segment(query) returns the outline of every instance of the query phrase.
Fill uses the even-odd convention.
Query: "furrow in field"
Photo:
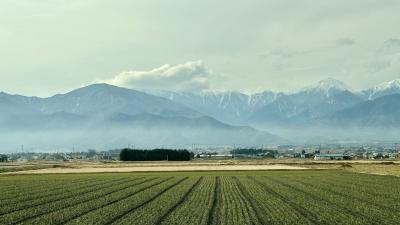
[[[167,173],[163,175],[127,173],[99,174],[0,176],[0,194],[0,224],[9,225],[19,224],[26,225],[62,225],[102,225],[106,224],[131,225],[170,225],[191,224],[202,225],[219,224],[223,225],[252,224],[281,225],[293,224],[310,225],[316,224],[333,225],[340,224],[353,225],[398,224],[400,216],[397,212],[400,198],[399,178],[358,174],[340,171],[270,171],[253,173],[214,172],[210,175],[202,173]]]
[[[79,186],[72,189],[63,193],[62,192],[57,195],[53,194],[47,197],[43,197],[35,199],[28,201],[22,201],[15,203],[6,205],[0,208],[0,216],[2,216],[19,211],[38,207],[52,202],[59,201],[64,199],[73,198],[74,196],[82,194],[90,191],[99,189],[113,185],[113,183],[109,183],[108,181],[101,181],[101,182],[90,184],[92,185],[84,185],[83,187]],[[117,180],[114,184],[117,184],[126,182],[126,178],[122,178]]]
[[[72,196],[54,201],[50,201],[37,206],[31,207],[25,209],[19,210],[0,216],[0,220],[7,224],[13,224],[25,221],[50,212],[56,210],[60,208],[69,206],[74,204],[80,201],[84,201],[89,199],[93,199],[96,195],[104,191],[111,190],[115,189],[116,186],[121,185],[128,185],[136,183],[137,177],[134,180],[108,184],[100,187],[97,186],[91,189],[85,189],[85,192],[78,192],[81,193]]]
[[[56,188],[58,184],[59,185],[64,185],[66,184],[65,180],[56,179],[56,178],[50,180],[48,179],[41,179],[40,177],[34,180],[30,177],[29,177],[24,180],[4,180],[0,181],[5,185],[0,187],[0,192],[8,195],[17,194],[21,192],[19,191],[31,191],[44,186],[48,186],[52,188]],[[89,180],[95,180],[95,178],[89,179],[74,178],[74,179],[69,180],[69,183],[73,184],[77,184],[81,182],[85,182]],[[4,197],[0,197],[1,200]],[[49,185],[53,185],[54,186],[49,186]]]
[[[240,207],[237,207],[240,209],[247,219],[245,220],[247,224],[252,224],[256,225],[257,224],[261,224],[261,221],[260,221],[256,211],[255,210],[252,206],[252,204],[249,200],[243,193],[241,187],[237,181],[237,177],[228,177],[230,178],[232,187],[236,194],[235,196],[236,198],[236,202],[240,202]]]
[[[377,207],[383,210],[390,211],[396,208],[400,207],[400,202],[393,198],[398,195],[392,192],[386,194],[392,197],[384,198],[381,196],[374,195],[370,193],[363,190],[357,189],[356,190],[346,186],[336,185],[342,181],[339,179],[334,183],[330,183],[320,182],[316,184],[310,180],[300,179],[293,178],[292,180],[299,183],[299,184],[311,187],[315,189],[319,189],[325,192],[330,193],[335,195],[339,195],[355,201],[363,202],[372,206]]]
[[[127,186],[117,186],[112,190],[105,192],[101,193],[101,195],[95,197],[76,204],[61,208],[57,210],[30,220],[26,220],[23,224],[39,224],[37,225],[46,224],[63,224],[73,220],[98,209],[102,208],[115,203],[121,200],[139,193],[144,190],[152,187],[166,181],[171,178],[162,179],[158,178],[149,178],[137,183]]]
[[[364,219],[359,217],[359,215],[354,215],[352,212],[337,206],[331,204],[331,202],[326,201],[319,198],[315,195],[310,195],[294,188],[283,185],[276,181],[270,176],[266,178],[260,178],[260,181],[264,181],[265,186],[275,192],[281,196],[293,205],[297,205],[302,208],[306,213],[314,215],[315,220],[320,222],[317,224],[352,224],[357,225],[366,224]],[[331,215],[335,215],[334,220]],[[309,217],[310,220],[314,217]]]
[[[213,199],[212,206],[209,211],[208,214],[207,225],[218,225],[218,216],[220,207],[221,197],[221,185],[220,178],[221,177],[217,176],[215,178],[215,183],[213,195]]]
[[[115,202],[85,214],[75,219],[69,221],[64,224],[78,224],[87,225],[85,224],[98,225],[109,224],[118,219],[122,218],[127,214],[147,204],[167,191],[187,179],[187,177],[183,178],[177,177],[173,177],[165,182],[161,182],[160,184],[140,190],[138,193]]]
[[[237,177],[234,177],[235,180],[239,188],[241,195],[243,195],[250,204],[256,215],[258,223],[261,224],[267,224],[270,222],[264,217],[264,213],[262,210],[256,202],[257,201],[253,198],[255,197],[251,195],[242,183]]]
[[[383,200],[387,203],[393,204],[393,207],[399,207],[400,197],[400,188],[393,188],[397,186],[392,180],[388,181],[386,179],[382,180],[379,179],[380,184],[373,184],[369,183],[363,179],[357,179],[357,177],[353,175],[354,176],[332,176],[318,177],[317,179],[322,180],[319,183],[328,185],[330,187],[336,186],[335,187],[344,189],[348,192],[352,191],[353,192],[358,193],[357,195],[363,194],[363,196],[366,195],[365,198],[378,198]],[[388,185],[389,182],[392,185]]]
[[[254,179],[247,177],[239,177],[239,179],[243,185],[245,190],[253,197],[255,204],[259,207],[262,212],[260,216],[264,217],[263,218],[264,224],[274,224],[278,225],[295,224],[300,224],[307,225],[314,224],[300,213],[289,204],[281,198],[273,193],[267,192],[265,190],[260,184],[255,183]]]
[[[253,181],[262,187],[268,194],[273,195],[279,198],[293,209],[295,210],[304,217],[314,224],[321,224],[321,221],[319,220],[319,216],[311,211],[306,209],[300,204],[294,201],[290,198],[278,192],[272,188],[270,187],[272,186],[267,185],[267,182],[263,182],[253,177],[250,177]]]
[[[79,186],[87,183],[94,182],[98,182],[97,179],[91,179],[87,180],[81,180],[73,181],[65,182],[67,181],[49,182],[50,181],[44,182],[30,181],[29,183],[25,183],[17,184],[17,186],[8,191],[0,192],[2,195],[0,198],[1,203],[0,206],[7,201],[14,200],[12,201],[32,200],[32,196],[39,197],[45,197],[53,192],[57,192],[60,188],[65,189],[69,187]],[[42,192],[44,187],[48,192]]]
[[[366,203],[358,200],[354,198],[344,196],[340,193],[333,193],[331,189],[327,191],[320,188],[315,188],[301,184],[292,180],[282,180],[277,177],[272,180],[282,185],[309,196],[314,199],[322,202],[324,201],[329,203],[330,205],[342,210],[356,217],[361,220],[365,220],[363,223],[365,224],[370,221],[376,224],[382,224],[382,222],[377,218],[382,215],[388,218],[391,218],[391,223],[399,221],[399,217],[396,214],[395,210],[389,209],[389,211],[385,210],[376,209],[373,204]]]
[[[162,224],[167,225],[195,224],[198,225],[206,225],[209,214],[209,210],[212,206],[213,200],[213,192],[215,184],[215,178],[207,176],[203,178],[202,182],[198,186],[195,191],[193,191],[188,195],[187,199],[168,215],[162,222]]]
[[[155,223],[156,225],[160,225],[169,215],[186,201],[187,201],[188,198],[198,186],[200,183],[204,178],[202,177],[200,177],[192,187],[183,195],[177,203],[173,205],[159,218],[158,219]]]
[[[255,212],[251,208],[251,206],[241,194],[239,188],[236,183],[233,177],[229,176],[224,176],[221,180],[221,210],[219,215],[219,223],[228,225],[239,224],[259,224],[256,217]]]
[[[196,188],[200,179],[199,177],[189,177],[162,194],[152,200],[144,205],[128,213],[122,217],[117,220],[113,221],[112,224],[125,225],[131,225],[135,224],[140,225],[154,225],[158,221],[174,207],[174,205],[178,204],[183,197],[192,189]]]

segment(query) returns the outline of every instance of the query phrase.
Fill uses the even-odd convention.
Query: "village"
[[[242,147],[238,148],[231,147],[217,148],[197,148],[189,150],[193,153],[193,160],[213,160],[236,159],[288,159],[311,160],[400,160],[400,149],[397,144],[390,146],[375,146],[371,145],[361,146],[349,146],[345,147],[332,145],[330,146],[297,146],[291,145],[266,148],[246,148]],[[0,154],[0,163],[14,162],[49,161],[118,161],[119,157],[120,149],[105,151],[98,151],[94,149],[90,149],[85,151],[63,152],[20,152],[8,154]]]

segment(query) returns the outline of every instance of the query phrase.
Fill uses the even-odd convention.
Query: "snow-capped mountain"
[[[303,125],[310,122],[315,119],[325,115],[354,105],[362,101],[362,98],[351,92],[349,88],[343,83],[337,80],[331,79],[323,80],[309,87],[303,89],[298,92],[291,94],[284,94],[278,95],[276,99],[271,103],[254,112],[251,117],[251,123],[263,123],[273,125],[289,125]]]
[[[368,100],[372,100],[386,95],[399,94],[400,94],[400,78],[391,81],[382,83],[370,89],[363,91],[364,94]]]
[[[248,96],[248,105],[251,107],[252,111],[258,110],[259,109],[265,106],[270,104],[274,101],[275,101],[278,96],[282,94],[280,93],[275,93],[271,91],[263,91],[265,92],[257,93],[253,94]]]
[[[300,91],[300,93],[305,92],[305,93],[322,94],[324,98],[325,97],[328,98],[341,92],[348,91],[352,92],[351,91],[351,89],[345,84],[341,81],[335,79],[330,78],[322,80],[315,84],[305,88]]]
[[[249,95],[238,92],[231,91],[227,92],[214,92],[208,91],[197,93],[179,92],[160,91],[151,93],[181,104],[193,109],[206,115],[209,115],[219,120],[234,124],[243,124],[252,112],[269,104],[274,101],[277,95],[275,93],[268,91],[251,95]]]
[[[114,86],[106,84],[94,84],[81,88],[77,89],[65,94],[60,94],[47,98],[41,99],[37,98],[30,102],[32,106],[44,113],[49,114],[57,112],[64,112],[82,115],[111,114],[116,112],[130,114],[149,113],[166,116],[186,116],[191,117],[200,116],[201,114],[192,109],[175,102],[156,96],[150,95],[146,93],[134,90]]]
[[[354,91],[344,83],[338,80],[329,78],[320,81],[297,92],[291,93],[276,93],[268,91],[249,95],[237,92],[213,92],[191,93],[161,92],[157,94],[207,115],[210,115],[222,121],[233,124],[244,124],[268,126],[311,126],[320,120],[340,111],[353,107],[366,101],[375,99],[383,96],[400,93],[400,79],[387,82],[365,91],[359,92]]]
[[[324,118],[326,122],[331,125],[342,126],[355,126],[371,128],[372,127],[400,127],[400,94],[394,94],[392,95],[387,95],[371,100],[366,101],[348,108],[338,111]]]
[[[29,97],[0,93],[0,134],[1,138],[0,143],[3,148],[16,147],[14,143],[22,143],[39,148],[48,148],[52,146],[58,146],[71,147],[71,145],[77,145],[89,147],[98,147],[104,149],[119,147],[134,143],[146,147],[155,147],[165,144],[171,145],[200,143],[205,144],[259,144],[276,143],[280,141],[280,137],[246,126],[235,126],[221,122],[211,117],[181,104],[162,97],[152,95],[137,91],[104,84],[95,84],[75,90],[65,94],[61,94],[48,98]],[[217,96],[208,96],[204,98],[217,101]],[[218,102],[222,108],[229,107],[222,102]]]
[[[210,92],[192,93],[160,91],[154,94],[164,97],[193,109],[207,115],[209,115],[222,121],[233,124],[278,124],[305,123],[311,120],[356,104],[363,101],[361,97],[353,93],[350,88],[341,81],[329,78],[318,82],[295,93],[276,93],[269,91],[247,95],[239,92]]]
[[[101,143],[109,148],[116,143],[168,144],[193,143],[217,144],[219,142],[224,144],[233,143],[261,144],[281,142],[279,137],[254,129],[249,126],[275,130],[283,128],[297,135],[307,129],[319,132],[322,125],[324,133],[330,133],[330,129],[360,126],[364,131],[366,127],[371,129],[387,127],[400,129],[399,112],[400,95],[392,95],[400,92],[400,79],[381,84],[360,94],[353,91],[341,82],[333,79],[327,79],[293,93],[276,93],[268,91],[254,94],[245,94],[238,92],[214,92],[208,91],[197,93],[160,91],[149,93],[103,84],[90,85],[70,92],[47,98],[29,97],[0,93],[0,133],[2,146],[13,145],[22,136],[39,145],[52,142],[66,145],[71,141],[89,146],[95,143]],[[278,133],[284,137],[290,139],[287,133]]]

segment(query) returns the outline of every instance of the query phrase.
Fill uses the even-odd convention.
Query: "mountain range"
[[[223,144],[236,144],[253,145],[286,143],[293,137],[287,132],[280,132],[284,130],[297,134],[302,133],[309,138],[322,134],[321,130],[348,129],[400,129],[400,79],[384,83],[363,91],[353,91],[342,82],[334,79],[327,79],[293,93],[278,93],[267,91],[250,95],[238,92],[202,92],[198,93],[162,91],[141,91],[118,87],[106,84],[95,84],[74,90],[65,94],[60,94],[47,98],[30,97],[0,93],[0,133],[2,133],[2,145],[12,149],[21,141],[40,148],[49,148],[79,145],[86,147],[111,148],[131,144],[146,146],[202,144],[214,145]],[[306,130],[313,130],[306,135]],[[271,131],[279,136],[266,132]]]
[[[162,91],[152,93],[186,106],[204,114],[212,116],[217,119],[230,124],[242,124],[265,127],[274,126],[286,126],[290,127],[319,125],[336,126],[338,121],[343,121],[342,126],[346,126],[346,119],[345,112],[351,110],[358,113],[357,118],[365,117],[364,112],[373,108],[379,101],[384,108],[380,113],[376,113],[365,119],[367,121],[375,121],[379,116],[381,123],[369,123],[361,124],[375,127],[392,125],[393,119],[389,118],[385,122],[386,115],[394,110],[383,103],[393,104],[393,99],[397,98],[396,94],[400,94],[400,79],[380,84],[375,87],[361,91],[354,91],[342,82],[334,79],[325,79],[309,87],[304,88],[297,92],[293,93],[276,93],[269,91],[249,95],[237,92],[206,92],[195,94],[191,93]],[[358,123],[349,123],[353,125]]]
[[[246,126],[235,126],[219,121],[208,115],[199,112],[189,107],[171,100],[139,91],[118,87],[106,84],[94,84],[64,94],[60,94],[47,98],[30,97],[0,93],[0,122],[1,146],[12,149],[21,144],[47,149],[62,148],[69,148],[76,145],[84,148],[95,147],[101,149],[106,149],[126,146],[132,144],[143,147],[158,147],[167,145],[178,146],[195,144],[220,145],[246,144],[250,145],[278,143],[282,141],[280,137]]]

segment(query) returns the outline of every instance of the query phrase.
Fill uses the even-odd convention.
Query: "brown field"
[[[159,162],[71,162],[34,162],[30,163],[0,164],[0,174],[43,174],[48,173],[52,174],[57,173],[91,173],[114,172],[152,172],[175,171],[223,171],[276,170],[301,170],[314,169],[321,170],[330,169],[372,174],[400,176],[400,161],[318,161],[293,159],[289,160],[273,159],[263,160],[255,159],[241,160],[196,160],[188,162],[169,162],[165,161]]]

